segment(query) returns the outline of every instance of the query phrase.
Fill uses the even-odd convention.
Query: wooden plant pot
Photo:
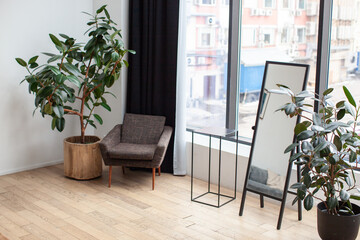
[[[69,138],[64,139],[64,175],[67,177],[79,180],[87,180],[95,178],[100,177],[102,173],[102,158],[99,146],[100,139],[96,136],[85,136],[85,144],[81,144],[80,142],[81,137],[79,136],[67,137]]]

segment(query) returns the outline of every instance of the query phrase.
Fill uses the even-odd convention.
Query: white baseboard
[[[39,168],[44,167],[50,166],[58,164],[63,163],[63,159],[54,161],[47,162],[34,164],[29,166],[22,167],[9,169],[1,171],[0,172],[0,176],[15,173],[30,170]]]

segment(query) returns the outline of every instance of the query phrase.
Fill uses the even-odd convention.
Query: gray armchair
[[[100,148],[103,159],[106,166],[109,166],[109,187],[111,187],[111,182],[112,166],[122,166],[124,172],[124,167],[131,167],[152,168],[152,188],[154,191],[155,174],[155,170],[158,169],[159,177],[161,173],[160,167],[163,161],[172,133],[172,128],[169,126],[165,126],[165,117],[161,116],[155,116],[135,114],[125,114],[123,124],[116,125],[103,139],[100,143]]]

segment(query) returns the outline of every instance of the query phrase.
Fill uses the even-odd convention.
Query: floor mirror
[[[289,87],[295,94],[306,89],[309,65],[292,63],[288,63],[267,61],[265,67],[256,120],[247,170],[244,185],[239,215],[243,216],[247,191],[260,195],[260,207],[264,208],[264,197],[280,201],[281,205],[278,220],[277,229],[280,229],[286,201],[287,193],[297,194],[289,190],[289,184],[292,167],[292,163],[289,163],[289,159],[292,153],[284,154],[285,148],[295,141],[293,129],[300,120],[299,118],[289,118],[282,112],[276,110],[289,101],[289,97],[284,95],[275,94],[268,91],[272,89],[278,89],[277,84],[281,84]],[[298,217],[301,221],[301,202],[298,200]],[[297,181],[300,180],[299,169],[297,169]]]

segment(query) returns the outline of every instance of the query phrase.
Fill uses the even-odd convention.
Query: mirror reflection
[[[264,74],[264,79],[262,95],[260,100],[257,119],[249,164],[251,164],[249,171],[248,188],[262,193],[281,198],[284,189],[287,172],[290,153],[284,155],[284,149],[293,141],[294,133],[288,129],[293,129],[296,124],[296,118],[289,119],[282,113],[276,110],[287,102],[287,96],[269,92],[269,90],[278,88],[276,84],[281,84],[289,87],[295,92],[299,92],[303,90],[306,85],[306,80],[308,65],[295,64],[272,62],[267,62]]]

